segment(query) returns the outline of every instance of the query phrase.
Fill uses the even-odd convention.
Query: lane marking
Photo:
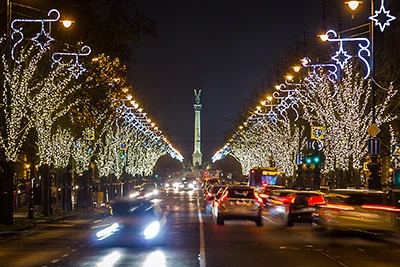
[[[200,267],[206,267],[206,258],[205,249],[204,232],[204,228],[201,210],[199,200],[199,198],[197,198],[198,213],[199,221],[200,242],[200,248],[199,261]]]
[[[345,267],[350,267],[339,260],[334,257],[330,255],[326,252],[321,249],[314,249],[317,251],[327,257],[333,260],[341,265]]]

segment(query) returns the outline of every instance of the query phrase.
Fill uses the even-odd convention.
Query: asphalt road
[[[388,239],[373,238],[357,235],[342,235],[331,237],[306,224],[297,224],[290,228],[281,227],[279,221],[272,221],[265,212],[264,227],[257,227],[254,222],[242,221],[226,221],[224,226],[217,226],[210,216],[200,213],[197,194],[190,195],[171,192],[160,192],[161,205],[168,213],[168,240],[166,245],[161,247],[142,247],[138,246],[128,247],[103,248],[93,247],[88,238],[91,226],[99,215],[94,215],[33,228],[23,235],[0,242],[0,266],[20,267],[37,266],[116,266],[165,267],[198,266],[202,267],[227,266],[330,266],[400,266],[400,244]]]

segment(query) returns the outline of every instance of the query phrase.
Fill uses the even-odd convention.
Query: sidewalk
[[[34,208],[34,219],[28,219],[28,208],[24,207],[18,208],[14,210],[14,225],[0,225],[0,241],[8,238],[17,236],[24,233],[25,231],[34,227],[40,224],[56,222],[62,220],[74,219],[78,216],[82,214],[87,215],[94,214],[91,212],[98,212],[93,208],[89,209],[69,211],[64,213],[59,213],[53,214],[47,217],[40,214],[40,206]]]

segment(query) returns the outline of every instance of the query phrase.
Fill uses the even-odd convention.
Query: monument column
[[[195,101],[194,108],[195,114],[194,135],[194,151],[192,155],[192,158],[193,166],[197,166],[195,165],[201,166],[202,164],[202,154],[200,148],[201,150],[201,123],[200,125],[201,119],[201,110],[202,106],[200,102],[200,98],[201,90],[198,90],[194,89]]]

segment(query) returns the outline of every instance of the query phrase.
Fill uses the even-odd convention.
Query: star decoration
[[[82,63],[81,65],[77,59],[72,66],[68,68],[68,69],[76,79],[84,72],[87,70],[82,66]]]
[[[51,44],[49,43],[55,40],[55,39],[51,37],[49,33],[44,30],[44,27],[42,27],[40,33],[37,33],[37,34],[32,40],[36,46],[39,46],[42,52],[46,47],[47,47]]]
[[[343,50],[343,45],[340,45],[340,49],[334,54],[336,55],[331,58],[337,63],[335,64],[339,64],[342,69],[343,69],[345,65],[346,65],[348,61],[352,56],[348,55],[347,53],[348,52]]]
[[[382,32],[383,32],[386,26],[390,26],[390,21],[392,21],[396,19],[396,17],[389,14],[390,12],[390,11],[385,9],[384,5],[384,1],[382,0],[380,9],[377,11],[375,11],[375,15],[369,17],[369,19],[375,22],[375,26],[379,26],[381,31]]]

